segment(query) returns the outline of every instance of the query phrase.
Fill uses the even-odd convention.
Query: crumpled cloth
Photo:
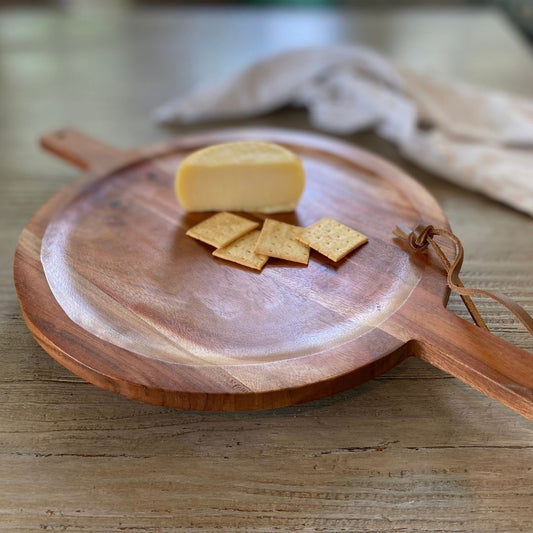
[[[333,134],[347,134],[363,130],[371,130],[396,145],[405,158],[434,173],[467,188],[477,191],[533,216],[533,101],[501,93],[484,91],[460,83],[440,81],[395,65],[374,51],[360,46],[335,46],[295,49],[260,61],[228,79],[204,85],[154,110],[154,120],[164,123],[236,119],[264,114],[286,105],[303,106],[308,109],[312,125]]]

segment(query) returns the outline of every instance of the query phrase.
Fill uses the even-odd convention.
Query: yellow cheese
[[[301,161],[295,154],[283,147],[271,143],[255,141],[238,141],[210,146],[192,153],[183,161],[178,170],[175,183],[177,197],[183,208],[189,211],[238,211],[272,213],[295,210],[305,185],[305,175]]]

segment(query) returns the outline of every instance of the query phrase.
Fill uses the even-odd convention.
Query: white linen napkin
[[[358,46],[336,46],[298,49],[280,54],[259,62],[230,78],[215,84],[204,85],[156,109],[153,118],[162,123],[233,119],[259,115],[286,105],[306,106],[314,127],[342,135],[368,128],[398,146],[403,156],[424,168],[467,188],[480,192],[533,216],[533,101],[500,93],[482,91],[460,83],[439,81],[393,64],[372,50]]]

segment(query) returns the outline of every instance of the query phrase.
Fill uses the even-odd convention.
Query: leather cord
[[[464,259],[464,249],[458,237],[448,230],[435,228],[430,225],[417,227],[414,231],[408,232],[397,226],[393,233],[406,242],[412,252],[416,253],[424,251],[430,246],[436,253],[447,272],[447,282],[450,289],[460,295],[475,323],[484,330],[489,330],[472,299],[471,296],[483,296],[495,300],[506,308],[524,325],[531,335],[533,335],[533,318],[518,304],[506,296],[497,292],[492,292],[485,290],[465,287],[458,276]],[[454,245],[455,253],[453,260],[449,259],[439,244],[435,241],[434,237],[441,237],[446,239]]]

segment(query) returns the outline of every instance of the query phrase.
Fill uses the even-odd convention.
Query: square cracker
[[[299,263],[308,264],[310,252],[309,246],[297,240],[297,236],[305,229],[303,228],[272,219],[265,219],[255,250],[256,253],[263,254],[268,256],[287,260]]]
[[[259,223],[237,215],[227,212],[220,212],[192,227],[186,233],[186,235],[211,245],[217,248],[225,246],[259,226]]]
[[[219,248],[213,252],[214,256],[243,265],[244,266],[258,270],[261,270],[264,265],[268,260],[268,256],[255,253],[254,251],[260,232],[259,230],[254,229],[226,246]]]
[[[368,242],[368,237],[337,221],[329,217],[325,217],[308,227],[303,229],[302,233],[298,236],[299,240],[330,259],[336,262],[358,247]]]

